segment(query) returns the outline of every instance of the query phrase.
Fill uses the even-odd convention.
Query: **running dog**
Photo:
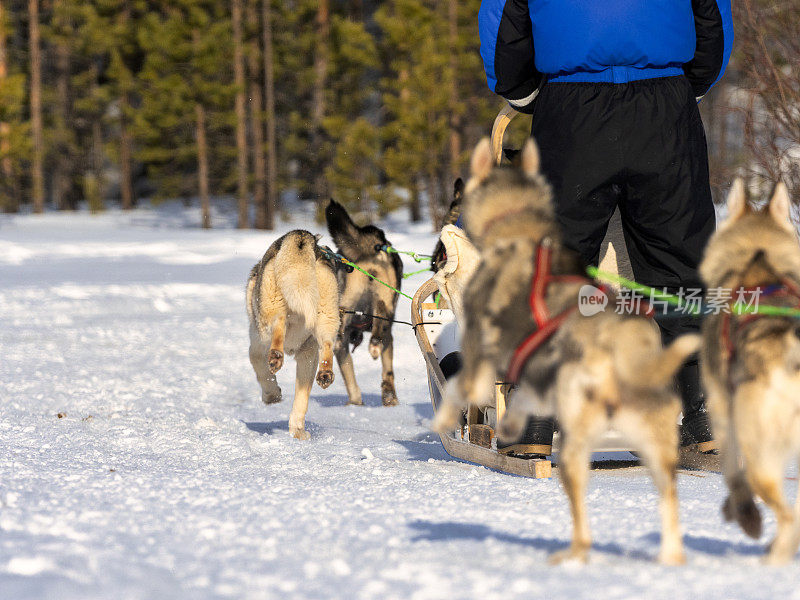
[[[750,303],[756,294],[759,309],[766,310],[766,306],[797,307],[800,302],[800,246],[790,219],[790,197],[783,182],[778,185],[767,207],[756,212],[748,206],[743,181],[736,179],[727,200],[729,216],[710,240],[699,271],[709,293],[729,301],[724,310],[709,313],[702,326],[701,367],[714,434],[721,444],[723,470],[730,493],[723,506],[725,520],[736,520],[748,536],[759,538],[762,530],[760,513],[753,496],[758,495],[776,515],[778,529],[765,560],[771,564],[784,564],[793,559],[800,543],[800,496],[793,511],[783,494],[786,464],[800,457],[800,319],[766,314],[741,314],[733,303],[737,299]]]
[[[340,295],[339,305],[342,313],[341,324],[336,342],[335,353],[346,387],[350,404],[362,405],[362,394],[355,378],[351,348],[355,349],[362,341],[365,330],[370,332],[369,353],[375,360],[380,356],[382,363],[381,395],[383,406],[393,406],[398,403],[393,372],[393,347],[392,326],[399,294],[356,269],[351,272],[340,270],[337,276]],[[387,253],[385,249],[391,245],[380,228],[373,225],[358,227],[352,220],[342,205],[332,199],[326,208],[325,214],[328,230],[342,256],[380,280],[399,290],[401,285],[403,264],[398,255]]]
[[[522,150],[519,167],[495,166],[488,138],[478,145],[471,160],[471,177],[465,189],[464,214],[467,234],[481,253],[481,261],[463,296],[466,325],[462,340],[463,366],[457,378],[451,381],[442,408],[437,412],[433,428],[443,432],[454,426],[466,405],[491,406],[497,380],[516,383],[508,411],[498,425],[498,436],[509,443],[519,438],[530,415],[557,416],[563,441],[558,465],[573,517],[573,542],[568,550],[553,556],[554,563],[564,559],[586,560],[591,541],[584,499],[592,444],[610,427],[621,431],[641,452],[661,497],[662,541],[659,560],[670,565],[683,562],[676,487],[679,401],[672,388],[672,378],[682,362],[699,347],[699,336],[685,336],[663,350],[654,324],[645,317],[618,314],[610,308],[585,317],[578,309],[579,296],[590,295],[600,301],[604,292],[592,286],[577,255],[563,247],[552,206],[550,186],[539,172],[539,153],[532,139]],[[519,360],[520,352],[537,331],[551,332],[536,348]]]
[[[289,431],[296,439],[307,440],[311,436],[305,429],[305,417],[315,373],[317,383],[325,390],[333,381],[333,348],[339,326],[338,295],[334,266],[317,244],[317,238],[306,230],[295,230],[276,240],[269,248],[259,263],[252,268],[247,284],[246,299],[249,321],[250,342],[249,357],[262,391],[262,401],[266,404],[280,402],[282,393],[274,376],[283,365],[285,354],[296,355],[296,378],[294,402],[289,419]]]

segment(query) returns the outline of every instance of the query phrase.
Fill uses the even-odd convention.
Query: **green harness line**
[[[348,260],[343,256],[328,249],[322,250],[328,257],[362,273],[379,283],[385,286],[395,292],[413,301],[413,297],[408,295],[373,275],[358,265]]]
[[[412,258],[415,262],[419,263],[425,260],[431,261],[433,257],[430,255],[417,253],[412,251],[407,251],[399,250],[391,246],[386,245],[384,246],[380,246],[380,249],[388,253],[401,254],[406,255]]]
[[[427,272],[431,269],[427,268],[425,268],[417,271],[405,273],[402,274],[403,279],[407,279],[413,276],[422,273]]]
[[[593,266],[588,266],[587,273],[590,277],[619,285],[628,289],[648,294],[655,299],[662,300],[673,306],[683,309],[687,308],[685,304],[679,296],[655,289],[626,278],[614,273],[603,271]],[[754,307],[742,302],[736,302],[732,308],[735,314],[758,314],[796,318],[800,318],[800,309],[796,308],[767,305],[762,305]],[[705,314],[702,309],[693,306],[688,308],[687,315],[701,318]]]

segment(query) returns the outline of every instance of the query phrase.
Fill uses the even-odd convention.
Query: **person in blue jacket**
[[[716,224],[710,189],[706,140],[697,102],[721,78],[731,53],[733,30],[730,0],[483,0],[479,14],[481,54],[490,88],[518,111],[533,115],[532,132],[540,148],[543,172],[552,184],[557,215],[567,245],[579,252],[587,263],[597,264],[601,244],[615,207],[620,209],[626,243],[637,282],[672,291],[703,288],[696,270],[703,250]],[[695,360],[684,365],[677,377],[683,404],[682,444],[708,449],[714,447]],[[659,321],[665,343],[700,326],[689,317]],[[553,427],[544,422],[534,423],[529,443],[548,443]]]

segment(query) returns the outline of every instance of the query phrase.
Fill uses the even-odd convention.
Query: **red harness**
[[[736,348],[734,337],[740,330],[759,319],[770,315],[755,313],[748,313],[734,323],[732,319],[732,314],[727,312],[722,315],[721,332],[722,339],[726,354],[726,358],[728,363],[732,361],[736,353]],[[766,292],[761,292],[759,297],[794,297],[797,301],[796,308],[800,308],[800,289],[792,282],[784,277],[779,284],[766,287]],[[758,287],[738,288],[745,292],[754,292],[759,291],[763,288]]]
[[[546,303],[545,296],[550,282],[569,283],[591,283],[588,278],[578,275],[551,275],[551,263],[552,253],[550,240],[545,240],[537,246],[535,260],[535,268],[529,298],[529,304],[536,328],[514,351],[507,373],[506,382],[516,385],[527,362],[534,353],[547,339],[553,335],[564,321],[577,309],[577,305],[572,305],[557,315],[551,316]]]

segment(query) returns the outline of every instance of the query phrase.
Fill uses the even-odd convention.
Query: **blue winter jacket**
[[[685,74],[692,85],[696,96],[702,96],[722,76],[730,56],[733,38],[731,0],[483,0],[479,14],[481,52],[490,88],[519,108],[529,104],[542,81],[623,83],[644,79]]]

